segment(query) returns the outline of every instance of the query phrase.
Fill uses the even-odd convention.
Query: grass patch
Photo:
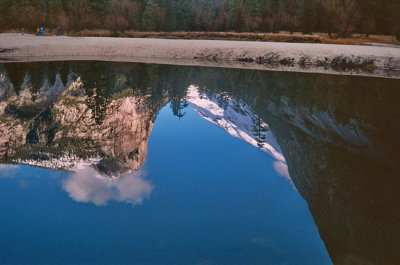
[[[132,96],[133,96],[133,90],[132,88],[129,88],[125,89],[120,92],[114,93],[111,98],[113,100],[114,100],[127,97]]]
[[[66,33],[66,35],[77,36],[113,37],[147,38],[178,39],[211,40],[231,40],[254,41],[281,42],[304,43],[315,43],[338,44],[343,44],[354,45],[366,43],[376,43],[395,44],[400,45],[400,41],[397,41],[393,36],[385,35],[371,35],[367,38],[361,34],[353,34],[352,37],[346,38],[333,39],[329,38],[328,34],[322,33],[316,33],[312,35],[304,35],[300,33],[295,33],[291,34],[286,32],[276,33],[253,33],[245,32],[241,33],[235,32],[152,32],[134,31],[114,32],[107,30],[83,30],[78,32],[72,32]]]
[[[349,45],[354,45],[368,43],[374,43],[395,44],[400,45],[400,41],[393,36],[387,35],[371,35],[367,38],[362,34],[354,34],[350,37],[346,38],[332,39],[325,33],[314,33],[311,35],[304,35],[298,32],[290,34],[289,32],[271,33],[231,32],[150,32],[127,30],[129,31],[113,31],[105,29],[83,29],[85,30],[63,32],[63,35],[70,36],[93,37],[118,37],[141,38],[183,39],[206,40],[231,40],[254,41],[279,42],[306,43],[346,44]],[[46,36],[51,36],[56,34],[56,29],[45,28]],[[2,33],[21,33],[20,29],[8,29],[6,30],[1,30]],[[37,31],[25,30],[25,33],[36,34]]]

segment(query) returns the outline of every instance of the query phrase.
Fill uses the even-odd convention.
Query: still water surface
[[[397,264],[400,251],[400,198],[399,194],[400,122],[400,80],[224,69],[97,62],[4,63],[0,68],[0,264]]]

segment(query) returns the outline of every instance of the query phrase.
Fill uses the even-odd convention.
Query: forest
[[[116,32],[120,31],[173,32],[180,31],[225,32],[229,31],[242,32],[269,32],[276,33],[282,31],[309,34],[315,32],[321,32],[328,33],[331,38],[347,37],[354,33],[359,33],[367,35],[376,34],[395,35],[400,41],[400,0],[395,0],[0,0],[0,30],[24,28],[34,30],[39,27],[54,28],[58,27],[65,31],[77,31],[85,29],[105,29]]]

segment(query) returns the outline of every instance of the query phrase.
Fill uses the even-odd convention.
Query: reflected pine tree
[[[108,105],[111,92],[111,90],[114,86],[113,82],[116,74],[112,70],[111,65],[104,62],[81,62],[79,63],[74,63],[75,75],[80,77],[87,96],[87,103],[88,107],[92,109],[92,114],[95,119],[97,124],[100,124],[104,117],[104,115]]]
[[[53,86],[56,84],[57,76],[60,72],[58,68],[57,70],[57,65],[54,63],[52,62],[46,65],[46,75],[45,80],[47,79],[50,85]]]
[[[70,67],[68,62],[62,61],[60,62],[54,62],[54,69],[59,76],[64,86],[67,86],[69,78],[70,72]]]
[[[6,74],[13,86],[16,93],[19,94],[19,92],[21,88],[21,86],[24,82],[27,70],[25,64],[17,63],[11,63],[9,64],[3,64]]]
[[[52,63],[42,62],[33,62],[29,63],[22,63],[4,64],[4,68],[5,74],[8,78],[13,86],[13,89],[18,98],[15,102],[11,102],[6,107],[5,112],[10,115],[15,115],[24,119],[29,119],[39,114],[45,107],[43,102],[48,101],[50,97],[44,97],[45,94],[49,92],[48,89],[55,85],[58,72]],[[56,93],[50,91],[50,95],[57,96],[59,91]],[[26,92],[21,98],[20,95],[22,90]],[[41,88],[45,87],[44,91],[41,92]]]
[[[32,95],[32,99],[35,100],[37,95],[39,91],[46,79],[46,73],[48,69],[48,64],[42,63],[38,63],[34,62],[36,63],[31,63],[27,65],[26,66],[27,70],[28,82],[28,86],[30,91]]]
[[[257,146],[260,148],[262,148],[265,142],[266,138],[266,132],[268,131],[268,127],[266,127],[263,123],[262,119],[259,117],[253,119],[253,123],[252,130],[254,136],[257,142]]]
[[[30,62],[28,63],[19,63],[5,64],[3,65],[5,69],[7,76],[10,80],[14,87],[15,92],[18,94],[21,88],[25,81],[25,77],[27,77],[26,84],[29,90],[32,95],[36,95],[38,93],[44,82],[48,82],[52,86],[55,84],[57,76],[60,72],[53,62]]]

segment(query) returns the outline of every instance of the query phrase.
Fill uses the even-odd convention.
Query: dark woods
[[[318,32],[327,32],[331,38],[345,37],[355,32],[366,34],[400,34],[400,1],[396,0],[0,0],[0,28],[7,29],[24,28],[33,30],[41,26],[52,28],[60,27],[64,30],[75,31],[86,29],[106,29],[114,31],[134,30],[139,31],[214,31],[259,32],[275,32],[282,31],[307,33]]]

